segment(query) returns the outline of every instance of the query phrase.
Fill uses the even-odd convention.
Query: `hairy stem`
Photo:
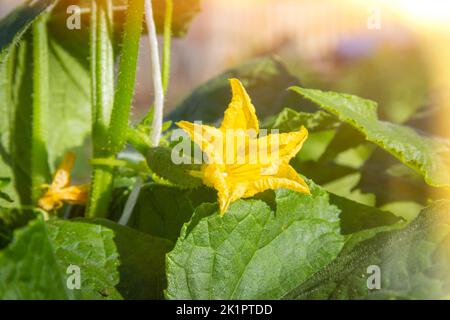
[[[109,148],[113,154],[118,153],[125,145],[129,126],[128,125],[129,118],[134,91],[140,39],[142,31],[142,21],[144,13],[144,0],[134,0],[129,2],[124,30],[124,35],[122,45],[122,49],[119,67],[119,72],[113,110],[112,113],[109,134]]]
[[[91,5],[91,20],[90,41],[91,51],[90,55],[91,61],[92,121],[93,151],[94,158],[112,158],[115,156],[107,151],[108,141],[108,131],[114,94],[114,58],[112,32],[112,15],[111,2],[107,0],[92,0]],[[86,215],[89,217],[106,217],[108,208],[111,198],[114,175],[113,168],[106,166],[95,166],[91,182],[90,193]]]
[[[93,136],[94,142],[94,154],[105,153],[105,147],[108,137],[108,131],[113,104],[114,92],[114,61],[112,25],[112,10],[110,1],[106,0],[92,1],[92,14],[91,18],[96,21],[92,21],[91,43],[93,44],[91,54],[91,67],[94,73],[91,85],[93,94],[92,97]]]
[[[171,28],[172,24],[173,6],[172,0],[166,0],[166,8],[164,28],[163,66],[163,72],[161,76],[161,69],[156,31],[153,15],[152,4],[150,0],[145,0],[145,11],[150,47],[151,63],[155,96],[154,107],[154,115],[150,140],[150,146],[158,146],[162,132],[163,118],[164,96],[168,86],[170,71]],[[140,192],[142,184],[141,178],[138,177],[133,187],[130,195],[127,201],[119,223],[125,225],[128,223],[134,208]],[[141,153],[146,154],[149,146],[141,136],[135,131],[129,130],[128,137],[130,141]]]
[[[33,25],[32,33],[33,35],[33,100],[32,123],[31,165],[31,173],[32,201],[34,202],[39,198],[41,191],[40,186],[48,181],[50,175],[49,171],[48,158],[46,143],[47,128],[46,128],[49,103],[49,71],[48,54],[47,19],[47,14],[42,14]]]

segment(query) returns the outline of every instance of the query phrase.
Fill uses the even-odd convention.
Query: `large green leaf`
[[[54,168],[63,157],[64,153],[70,150],[76,152],[80,157],[79,161],[87,161],[88,156],[82,146],[85,140],[89,135],[91,128],[90,87],[89,73],[78,60],[84,57],[74,56],[63,48],[54,38],[50,38],[50,86],[51,90],[50,103],[49,126],[51,130],[48,135],[47,143],[48,149],[50,166]]]
[[[387,152],[382,149],[378,148],[368,159],[361,168],[361,178],[357,187],[367,193],[372,193],[376,195],[376,202],[379,207],[391,202],[398,202],[413,201],[425,205],[431,199],[442,199],[448,195],[448,188],[438,188],[427,185],[419,174],[412,169],[402,165],[393,157]],[[449,139],[450,136],[445,136],[441,126],[434,125],[436,117],[440,114],[436,108],[431,109],[427,107],[415,114],[406,124],[420,131],[430,135],[439,136]]]
[[[267,197],[262,200],[240,200],[233,203],[223,218],[219,214],[217,204],[204,204],[197,208],[190,222],[184,225],[174,250],[167,255],[167,268],[168,286],[166,297],[172,299],[278,299],[305,281],[337,257],[345,242],[345,237],[341,231],[341,225],[347,232],[358,231],[362,228],[373,227],[366,224],[373,218],[367,212],[367,206],[351,206],[344,200],[343,211],[331,203],[327,192],[310,182],[312,195],[308,196],[287,190],[277,190],[273,200]],[[381,225],[392,223],[399,220],[386,213]],[[358,225],[347,221],[340,221],[340,215],[347,212],[343,219],[362,219]],[[372,213],[380,213],[375,208]]]
[[[355,245],[355,241],[350,241],[339,257],[324,269],[317,273],[308,281],[285,296],[285,298],[294,299],[359,299],[363,298],[390,299],[394,298],[401,299],[411,298],[416,299],[433,299],[446,298],[450,293],[450,278],[448,274],[448,266],[450,262],[450,201],[443,200],[435,203],[428,208],[424,209],[420,216],[405,229],[383,232],[370,239]],[[381,288],[369,290],[367,284],[368,277],[373,273],[367,271],[368,267],[373,265],[378,266],[380,271]],[[358,233],[355,237],[364,236]]]
[[[69,291],[65,283],[64,275],[59,265],[48,236],[45,224],[41,221],[37,221],[32,223],[26,228],[16,231],[14,235],[14,240],[9,247],[0,252],[0,297],[3,299],[68,299],[74,297],[74,291]]]
[[[116,298],[120,297],[114,287],[119,281],[117,272],[118,258],[115,245],[112,239],[114,234],[111,230],[103,227],[79,222],[55,221],[44,223],[40,218],[23,228],[15,231],[13,240],[8,247],[0,251],[0,298],[5,299],[89,299]],[[67,272],[67,268],[71,265],[79,266],[81,273],[81,289],[69,289],[67,285],[68,277],[72,274]]]
[[[342,121],[349,123],[366,136],[367,140],[373,142],[393,155],[401,161],[424,176],[426,182],[435,187],[450,186],[450,141],[440,138],[421,135],[411,128],[391,123],[378,120],[377,113],[377,103],[354,96],[298,87],[294,87],[293,90],[338,117]]]
[[[102,226],[79,222],[71,222],[60,220],[53,220],[47,223],[47,229],[48,237],[63,275],[62,281],[67,278],[66,271],[70,265],[75,265],[79,267],[81,272],[81,288],[79,292],[75,291],[75,298],[92,299],[101,299],[105,298],[116,299],[121,297],[114,286],[119,282],[119,274],[117,269],[119,265],[119,256],[114,239],[115,233],[111,230]],[[39,252],[36,252],[35,255],[39,256]]]
[[[28,33],[20,43],[18,48],[12,52],[0,71],[3,80],[0,86],[0,95],[4,98],[0,102],[0,111],[5,115],[0,122],[1,135],[0,156],[0,175],[14,177],[14,184],[22,203],[28,203],[31,196],[31,150],[33,121],[31,116],[33,103],[32,68],[32,45]],[[50,97],[49,111],[46,117],[46,141],[49,158],[49,167],[54,169],[66,151],[71,150],[83,156],[87,163],[86,151],[81,147],[90,130],[90,90],[88,74],[77,59],[70,54],[51,37],[49,41]]]
[[[231,99],[231,92],[228,78],[236,78],[240,79],[246,88],[256,108],[257,113],[260,119],[279,112],[288,105],[292,107],[296,105],[295,100],[291,93],[285,89],[300,82],[296,77],[292,76],[281,62],[271,57],[264,57],[236,67],[225,72],[197,88],[194,92],[178,105],[167,117],[168,120],[179,121],[179,120],[196,121],[203,121],[206,123],[214,123],[221,119]]]

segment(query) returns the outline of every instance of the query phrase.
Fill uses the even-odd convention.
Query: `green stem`
[[[92,17],[91,15],[93,29],[91,33],[92,48],[91,55],[91,67],[94,73],[92,80],[92,88],[93,122],[94,153],[104,153],[106,144],[108,139],[108,131],[113,104],[114,92],[114,54],[113,50],[112,17],[112,11],[111,2],[107,0],[92,1]]]
[[[47,127],[46,129],[47,117],[49,110],[49,70],[48,55],[47,18],[47,14],[42,14],[33,25],[32,34],[33,32],[33,100],[32,123],[31,163],[31,173],[32,201],[35,202],[39,197],[41,193],[40,186],[48,181],[50,176],[46,143]]]
[[[146,134],[134,128],[129,128],[128,130],[127,139],[130,144],[139,152],[143,155],[146,155],[149,150],[152,146],[151,144],[150,137]]]
[[[170,75],[171,55],[171,43],[172,29],[173,7],[173,0],[166,0],[166,5],[164,25],[164,38],[163,53],[162,74],[162,78],[164,93],[166,93],[168,87]]]
[[[109,152],[107,148],[108,140],[108,131],[114,94],[114,60],[112,26],[113,20],[111,2],[107,0],[92,0],[91,5],[91,20],[90,41],[91,51],[90,55],[91,61],[92,120],[93,152],[94,158],[110,158],[114,159],[114,155]],[[114,176],[114,169],[108,166],[95,166],[93,173],[90,189],[90,193],[86,215],[89,217],[106,217],[109,204],[111,199]]]
[[[124,30],[116,93],[113,94],[114,81],[113,76],[114,65],[112,39],[112,12],[109,0],[99,0],[92,2],[91,23],[91,50],[93,103],[93,126],[94,158],[102,158],[113,161],[117,153],[123,149],[126,141],[128,130],[128,122],[134,90],[140,38],[142,30],[142,20],[144,9],[144,0],[134,0],[129,2]],[[109,166],[96,165],[92,179],[91,190],[87,213],[87,217],[106,217],[111,197],[113,181],[113,168]]]
[[[129,6],[127,12],[127,16],[124,29],[124,33],[121,56],[119,67],[119,74],[117,82],[117,88],[114,101],[109,132],[109,149],[115,154],[122,150],[125,145],[127,138],[129,117],[131,109],[131,105],[134,93],[135,82],[140,40],[142,29],[142,24],[144,12],[144,0],[134,0],[129,2]]]
[[[153,78],[155,90],[154,117],[152,127],[153,131],[147,145],[146,139],[139,136],[138,130],[128,129],[128,137],[131,144],[133,144],[138,151],[146,155],[150,146],[155,146],[159,144],[162,128],[164,95],[167,89],[170,72],[170,50],[171,30],[173,9],[172,0],[166,0],[166,8],[164,32],[164,59],[163,72],[160,71],[157,40],[151,0],[146,0],[144,6],[149,36],[150,48],[150,52],[152,63]],[[124,210],[118,224],[126,225],[131,216],[139,195],[142,185],[142,179],[138,177],[134,185],[131,193],[126,203]]]

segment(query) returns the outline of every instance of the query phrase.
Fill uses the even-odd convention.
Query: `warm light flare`
[[[382,0],[382,5],[392,9],[398,14],[414,23],[425,25],[429,27],[432,26],[450,26],[450,2],[439,0],[400,0],[392,1]]]

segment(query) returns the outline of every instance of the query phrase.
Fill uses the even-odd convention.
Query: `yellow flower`
[[[60,208],[64,203],[75,204],[79,204],[83,205],[87,202],[88,192],[88,185],[70,186],[70,171],[72,170],[75,159],[75,154],[71,152],[65,154],[64,158],[57,170],[55,174],[51,185],[43,185],[42,187],[47,190],[44,195],[38,200],[38,206],[47,211],[51,211]]]
[[[191,138],[202,150],[208,158],[207,163],[202,165],[202,179],[205,184],[217,189],[221,214],[225,213],[231,202],[241,198],[248,198],[269,189],[285,188],[303,193],[310,194],[308,186],[305,182],[288,163],[299,151],[308,135],[307,129],[302,126],[299,131],[288,133],[261,135],[255,109],[245,89],[238,79],[230,79],[233,97],[226,111],[220,128],[183,121],[177,122],[178,126],[188,133]],[[245,142],[244,145],[236,144],[236,140]]]

